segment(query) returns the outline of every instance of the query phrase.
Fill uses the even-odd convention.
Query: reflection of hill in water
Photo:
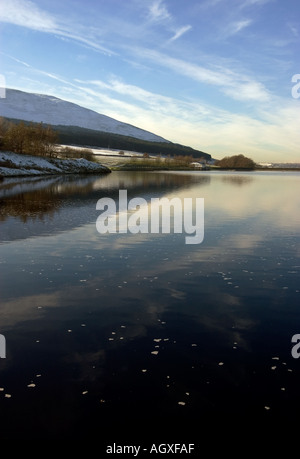
[[[0,214],[0,218],[3,222],[7,217],[17,217],[24,222],[31,218],[43,220],[44,215],[52,215],[61,208],[65,200],[74,195],[86,194],[93,189],[93,182],[90,180],[79,180],[75,181],[74,178],[66,177],[55,178],[8,182],[4,184],[7,185],[0,189],[0,201],[1,205]]]
[[[87,223],[95,222],[98,215],[96,211],[96,202],[102,197],[112,197],[117,203],[120,189],[125,189],[128,193],[128,199],[139,196],[149,200],[153,197],[161,197],[170,192],[174,192],[197,185],[207,185],[210,181],[210,176],[202,176],[195,174],[172,174],[141,172],[115,172],[108,176],[98,177],[63,176],[50,178],[6,180],[0,188],[0,208],[1,234],[3,240],[14,240],[16,220],[25,223],[24,238],[32,236],[51,234],[80,226]]]

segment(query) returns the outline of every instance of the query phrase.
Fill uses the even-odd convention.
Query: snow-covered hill
[[[42,122],[46,124],[55,125],[75,126],[132,137],[139,139],[155,142],[168,142],[168,141],[152,133],[125,123],[121,122],[109,117],[78,105],[52,96],[34,93],[30,93],[12,89],[6,89],[6,97],[0,99],[0,116],[34,122]]]

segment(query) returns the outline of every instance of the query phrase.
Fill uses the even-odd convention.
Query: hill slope
[[[42,122],[51,126],[58,134],[59,142],[65,144],[135,151],[152,154],[171,155],[189,155],[195,157],[200,157],[210,160],[211,155],[189,147],[173,143],[150,132],[119,121],[78,105],[52,96],[25,92],[13,89],[6,89],[6,98],[0,99],[0,116],[5,118],[15,123],[22,121],[34,123]]]
[[[0,99],[0,115],[6,118],[21,119],[25,121],[40,122],[52,125],[75,126],[83,128],[132,137],[148,141],[157,142],[168,142],[165,139],[147,131],[119,121],[94,111],[49,95],[30,93],[12,89],[6,89],[6,98]]]

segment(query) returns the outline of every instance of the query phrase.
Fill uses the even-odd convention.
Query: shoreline
[[[0,151],[0,181],[6,178],[15,177],[24,177],[45,176],[79,174],[84,175],[89,174],[107,174],[113,171],[150,171],[180,171],[207,172],[213,171],[228,172],[300,172],[300,168],[290,167],[259,167],[252,169],[242,169],[222,168],[211,165],[202,168],[198,168],[175,164],[173,166],[169,164],[140,164],[124,164],[119,157],[120,164],[113,164],[105,165],[99,162],[90,161],[83,158],[54,158],[22,154]],[[102,155],[104,160],[106,155]]]
[[[111,173],[111,169],[109,167],[96,162],[89,161],[83,158],[77,159],[66,159],[27,155],[1,151],[0,154],[0,180],[11,177],[45,176],[54,175],[81,174],[104,174]]]

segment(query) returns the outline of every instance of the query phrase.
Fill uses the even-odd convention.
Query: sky
[[[63,0],[0,0],[0,80],[6,87],[31,92],[53,95],[154,133],[170,141],[193,147],[208,153],[217,159],[236,154],[243,154],[259,162],[300,162],[300,0]]]

